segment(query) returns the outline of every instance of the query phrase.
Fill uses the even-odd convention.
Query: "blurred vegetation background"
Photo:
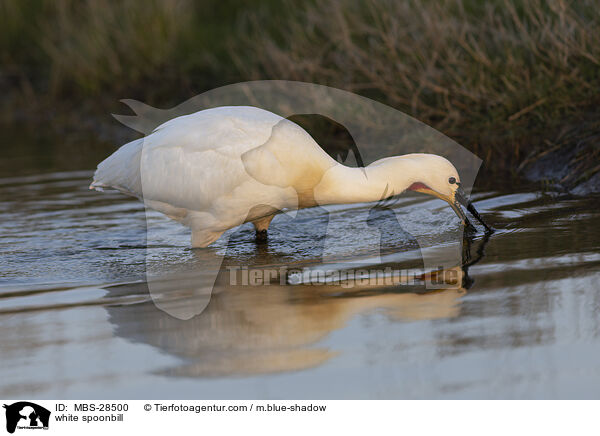
[[[170,107],[208,89],[234,82],[261,79],[288,79],[330,85],[376,99],[405,112],[445,133],[483,158],[489,175],[513,176],[550,153],[559,156],[568,171],[560,174],[559,181],[571,187],[599,173],[600,37],[600,9],[596,0],[499,0],[381,1],[375,0],[294,2],[290,1],[245,2],[241,0],[201,1],[148,1],[0,0],[0,89],[4,96],[1,114],[4,121],[37,120],[58,129],[97,128],[90,118],[111,124],[110,112],[124,112],[117,100],[131,97],[159,107]]]

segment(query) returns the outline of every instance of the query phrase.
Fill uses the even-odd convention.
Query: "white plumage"
[[[364,168],[350,168],[336,162],[320,147],[306,131],[294,123],[266,110],[244,106],[213,108],[173,119],[156,128],[150,135],[126,144],[98,165],[90,189],[114,188],[140,199],[148,206],[192,228],[192,247],[205,247],[219,238],[224,231],[248,221],[253,222],[258,231],[266,231],[273,216],[283,209],[293,209],[328,204],[373,201],[411,189],[440,197],[453,205],[460,180],[457,171],[451,163],[440,156],[425,154],[413,154],[382,159]],[[453,177],[457,183],[448,183]]]

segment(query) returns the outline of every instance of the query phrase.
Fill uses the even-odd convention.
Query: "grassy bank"
[[[175,104],[199,92],[231,82],[267,78],[297,80],[327,84],[368,96],[404,111],[447,134],[484,158],[489,174],[514,174],[550,149],[569,149],[570,184],[588,178],[598,171],[599,148],[595,139],[600,100],[600,9],[593,0],[575,2],[499,0],[484,3],[473,0],[416,1],[316,1],[302,4],[274,2],[263,3],[259,8],[250,3],[228,0],[211,4],[186,1],[117,2],[27,1],[1,1],[0,44],[2,51],[2,85],[11,96],[9,110],[27,100],[24,111],[37,107],[63,107],[65,111],[109,113],[123,96],[135,98],[163,107]]]

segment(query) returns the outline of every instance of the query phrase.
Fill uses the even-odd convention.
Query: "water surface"
[[[141,204],[117,193],[88,191],[91,170],[79,171],[46,162],[15,162],[17,154],[8,151],[0,184],[0,324],[4,333],[0,339],[0,397],[26,398],[150,398],[597,398],[600,391],[600,292],[600,247],[598,198],[555,197],[536,192],[479,192],[474,195],[478,208],[498,231],[487,242],[480,233],[469,239],[471,258],[478,261],[463,271],[459,286],[432,292],[420,285],[340,288],[328,285],[286,285],[240,286],[231,284],[230,265],[318,267],[331,258],[331,252],[365,265],[383,263],[421,268],[419,246],[413,242],[419,232],[429,235],[432,246],[443,246],[458,227],[451,211],[439,201],[405,196],[389,207],[394,213],[373,214],[371,204],[304,211],[295,217],[279,216],[273,222],[269,245],[256,246],[250,225],[234,230],[229,240],[206,250],[190,250],[185,229],[178,230],[169,244],[156,244],[146,222],[160,217],[148,215]],[[192,269],[213,259],[223,260],[208,308],[190,320],[180,320],[156,308],[145,276],[150,264],[169,272],[182,266]],[[329,225],[347,233],[332,244],[322,235]],[[376,233],[378,253],[366,242],[369,230]],[[357,228],[360,215],[371,220],[368,227]]]

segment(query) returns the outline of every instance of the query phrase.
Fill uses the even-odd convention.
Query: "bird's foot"
[[[268,234],[266,229],[264,230],[257,230],[256,233],[256,242],[260,244],[265,243],[268,241]]]

